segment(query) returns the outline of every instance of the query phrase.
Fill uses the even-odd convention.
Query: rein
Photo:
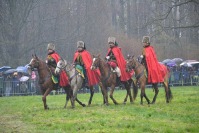
[[[108,70],[108,76],[106,76],[105,80],[104,78],[102,82],[105,84],[108,79],[110,78],[111,74],[111,70]],[[99,57],[99,62],[98,61],[96,65],[97,66],[99,67],[101,65],[100,61],[101,63],[102,61]]]
[[[144,74],[144,70],[142,70],[142,72],[138,74],[135,75],[135,77],[137,80],[143,76]],[[141,66],[142,66],[142,65],[138,63],[138,65],[136,66],[132,66],[132,67],[134,70],[135,72],[136,70],[137,69]],[[135,68],[134,69],[134,67],[135,67]]]

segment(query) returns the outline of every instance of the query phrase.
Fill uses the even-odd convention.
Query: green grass
[[[5,97],[0,97],[0,132],[21,132],[28,133],[26,132],[41,133],[62,133],[64,132],[69,133],[80,132],[89,133],[98,132],[102,133],[109,132],[118,132],[122,133],[129,132],[169,132],[177,132],[181,133],[186,132],[199,132],[199,87],[195,86],[196,87],[172,87],[172,92],[174,97],[171,103],[167,104],[165,101],[165,93],[163,88],[160,88],[159,94],[157,98],[156,104],[148,106],[144,99],[144,105],[140,105],[140,99],[139,94],[134,104],[130,104],[128,99],[127,105],[123,105],[122,103],[126,93],[126,90],[119,91],[115,91],[114,96],[120,104],[115,106],[109,97],[110,106],[102,105],[102,97],[101,93],[97,93],[94,95],[92,105],[89,107],[82,107],[76,103],[76,108],[71,110],[70,102],[65,110],[63,107],[65,102],[65,95],[51,95],[47,97],[47,102],[51,110],[44,110],[42,101],[41,100],[41,96],[27,96]],[[79,94],[78,97],[82,102],[86,103],[88,102],[89,94]],[[151,89],[147,89],[146,92],[151,101],[154,93]]]

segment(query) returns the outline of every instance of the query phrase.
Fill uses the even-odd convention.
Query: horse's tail
[[[138,92],[138,87],[135,83],[133,79],[132,81],[133,91],[133,99],[135,100],[137,96]]]
[[[171,83],[170,78],[171,74],[170,76],[170,72],[169,68],[167,72],[168,76],[167,79],[168,77],[167,81],[168,79],[168,95],[169,101],[171,101],[173,97],[170,86],[170,81]],[[167,68],[168,68],[168,67],[167,66]]]
[[[171,101],[173,97],[170,86],[168,83],[168,89],[169,101]]]

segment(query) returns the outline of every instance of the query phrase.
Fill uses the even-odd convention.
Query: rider
[[[67,74],[63,71],[59,74],[61,75],[56,75],[55,72],[54,72],[58,62],[59,61],[61,57],[60,56],[56,51],[55,53],[55,45],[53,43],[49,43],[47,47],[48,52],[48,56],[47,57],[46,62],[48,66],[49,67],[52,74],[52,79],[55,84],[55,89],[58,89],[59,85],[60,87],[69,86],[69,82]]]
[[[108,60],[108,64],[111,66],[114,71],[116,71],[118,78],[117,76],[117,81],[127,81],[133,76],[130,73],[126,72],[125,67],[126,67],[126,63],[125,59],[123,55],[120,47],[118,47],[118,43],[116,42],[116,38],[114,37],[110,37],[108,38],[108,42],[110,49],[109,47],[108,52],[106,58]]]
[[[83,73],[82,76],[84,79],[83,87],[84,86],[91,86],[95,85],[99,83],[100,75],[100,74],[99,70],[91,70],[90,68],[92,64],[92,58],[90,54],[86,49],[85,44],[83,41],[78,41],[77,44],[77,50],[74,55],[73,62],[75,65],[76,69],[77,69],[81,70],[79,69],[83,68],[82,73]]]
[[[148,82],[149,83],[156,83],[163,82],[164,80],[164,76],[166,75],[167,69],[166,67],[158,62],[154,48],[151,46],[150,45],[150,37],[148,36],[143,36],[143,38],[142,42],[144,46],[143,46],[144,48],[141,56],[142,60],[141,62],[145,67],[147,72]]]

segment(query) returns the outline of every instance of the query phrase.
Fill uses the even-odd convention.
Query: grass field
[[[47,97],[47,102],[51,110],[44,110],[42,101],[41,100],[41,96],[27,96],[5,97],[0,97],[0,132],[21,132],[28,133],[26,132],[41,133],[72,133],[76,132],[83,133],[96,133],[94,132],[104,133],[108,132],[113,133],[118,132],[122,133],[143,132],[177,132],[181,133],[186,132],[199,132],[199,86],[192,87],[172,87],[172,92],[174,97],[171,103],[166,104],[165,99],[165,93],[162,87],[157,98],[156,104],[148,106],[144,99],[144,105],[140,105],[140,99],[139,95],[132,105],[130,104],[128,99],[127,105],[123,105],[122,103],[126,93],[126,90],[119,91],[115,91],[114,96],[121,105],[114,105],[109,98],[110,106],[102,105],[102,97],[101,93],[95,93],[91,107],[82,107],[76,103],[76,109],[71,109],[70,103],[66,109],[63,108],[65,101],[65,95],[51,95]],[[82,102],[87,103],[90,94],[79,94],[78,97]],[[150,99],[152,100],[154,93],[151,89],[147,89],[146,92]]]

